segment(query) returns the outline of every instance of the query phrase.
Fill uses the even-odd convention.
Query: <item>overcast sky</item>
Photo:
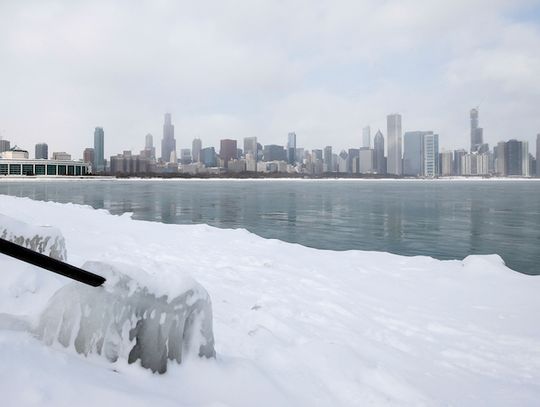
[[[373,134],[380,127],[386,137],[386,115],[396,111],[403,115],[403,130],[432,130],[440,135],[441,148],[469,147],[469,110],[478,104],[485,140],[491,144],[514,137],[532,143],[540,129],[540,1],[520,0],[374,1],[277,1],[32,1],[0,0],[0,136],[33,152],[35,142],[49,142],[49,151],[67,151],[80,158],[85,147],[93,146],[93,127],[104,126],[106,156],[130,149],[137,151],[143,148],[145,134],[152,133],[159,152],[164,112],[172,112],[178,148],[191,147],[191,140],[198,135],[205,145],[218,146],[219,139],[257,136],[262,144],[285,144],[288,131],[296,131],[299,146],[318,149],[330,144],[337,150],[361,145],[362,126],[371,125]]]

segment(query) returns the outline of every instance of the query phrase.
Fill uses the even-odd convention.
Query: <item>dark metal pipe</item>
[[[0,253],[4,254],[25,262],[45,269],[83,283],[95,287],[102,285],[107,280],[103,277],[92,273],[63,262],[39,253],[27,248],[4,239],[0,237]]]

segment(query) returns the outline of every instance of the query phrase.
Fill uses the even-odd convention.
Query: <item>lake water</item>
[[[113,215],[133,211],[135,219],[182,224],[205,223],[222,228],[244,228],[263,237],[283,240],[321,249],[344,250],[352,249],[385,251],[405,255],[426,255],[441,259],[461,259],[470,254],[499,254],[511,268],[529,274],[540,274],[540,182],[532,181],[455,180],[431,181],[293,180],[64,180],[14,181],[0,181],[0,193],[58,202],[72,202],[109,210]]]

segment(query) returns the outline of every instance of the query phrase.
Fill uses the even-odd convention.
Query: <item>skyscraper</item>
[[[507,168],[507,175],[522,175],[522,142],[513,139],[506,142],[505,156],[505,160]]]
[[[527,177],[531,175],[529,172],[529,154],[528,141],[523,141],[521,142],[522,150],[522,156],[521,154],[522,162],[522,175]]]
[[[206,166],[204,167],[216,167],[216,156],[214,147],[209,147],[201,149],[200,158],[201,162]]]
[[[295,132],[290,132],[289,134],[288,132],[287,151],[287,162],[293,166],[296,160],[296,136]]]
[[[192,145],[192,161],[196,163],[201,161],[200,154],[200,153],[202,149],[202,143],[201,139],[197,137],[193,140]]]
[[[401,114],[391,114],[387,116],[387,130],[388,144],[387,167],[387,174],[402,175],[402,139]]]
[[[45,143],[39,143],[35,145],[35,158],[38,159],[48,159],[48,145]]]
[[[220,141],[220,150],[219,154],[221,159],[223,160],[223,164],[225,168],[228,168],[228,162],[233,159],[237,159],[237,140],[225,139]]]
[[[537,133],[536,146],[536,176],[539,177],[540,177],[540,132],[538,135]]]
[[[161,160],[164,162],[169,162],[170,160],[171,154],[173,151],[176,152],[176,141],[174,137],[174,126],[171,121],[171,113],[166,113],[164,117],[163,133],[163,137],[161,147]]]
[[[429,133],[423,135],[423,176],[428,177],[435,177],[439,175],[439,146],[438,135],[431,132],[427,132]]]
[[[362,148],[371,148],[371,137],[370,126],[367,126],[363,128],[362,135]]]
[[[374,171],[378,174],[386,174],[386,168],[384,152],[385,148],[384,144],[384,137],[379,129],[374,138],[374,164],[373,162]]]
[[[453,155],[452,151],[443,151],[441,154],[441,175],[444,176],[449,176],[453,175],[454,168],[453,161]]]
[[[105,169],[104,148],[104,131],[102,127],[96,127],[94,133],[94,161],[92,166],[94,173],[104,172],[106,168]]]
[[[470,112],[470,137],[471,143],[470,152],[474,152],[478,151],[480,147],[483,143],[483,129],[479,127],[479,113],[478,108],[473,108]]]
[[[244,155],[251,154],[252,154],[255,160],[257,160],[257,154],[258,150],[257,141],[257,137],[245,137],[243,141],[244,149]]]
[[[466,150],[462,149],[458,150],[454,150],[454,175],[463,175],[464,162],[464,158],[467,154]]]
[[[9,151],[11,147],[10,146],[10,141],[6,140],[0,138],[0,153],[5,151]]]
[[[323,171],[327,172],[331,172],[333,171],[332,158],[333,154],[332,153],[332,146],[327,146],[324,148],[323,159],[324,165],[324,169]]]
[[[153,142],[153,137],[150,133],[145,136],[145,145],[146,157],[151,158],[149,159],[155,160],[156,157],[155,152],[155,148]]]
[[[83,152],[83,162],[92,164],[93,163],[95,162],[94,148],[85,148],[85,149]]]
[[[413,131],[411,132],[406,132],[403,137],[404,141],[403,162],[403,174],[409,176],[420,176],[424,175],[424,136],[428,134],[434,134],[430,131]]]
[[[495,171],[497,175],[502,176],[506,176],[507,174],[506,150],[506,144],[504,141],[498,143],[496,149],[496,166]]]

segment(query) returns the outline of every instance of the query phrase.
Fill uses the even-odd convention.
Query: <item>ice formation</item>
[[[25,318],[0,312],[0,328],[14,330],[29,330],[48,345],[58,343],[66,347],[72,347],[81,354],[97,353],[113,363],[119,358],[125,358],[130,364],[139,361],[142,366],[155,372],[164,373],[167,369],[167,361],[181,362],[184,355],[191,353],[207,357],[215,356],[212,326],[212,312],[210,298],[202,286],[191,279],[187,279],[184,290],[173,297],[149,288],[127,274],[140,276],[141,281],[148,280],[147,274],[133,266],[114,265],[103,262],[86,262],[81,268],[107,278],[103,287],[92,287],[76,282],[66,284],[53,295],[45,309],[41,314],[35,327]],[[60,260],[65,260],[67,256],[64,237],[58,228],[46,227],[36,227],[0,214],[0,225],[1,237]]]
[[[1,214],[0,215],[0,237],[56,259],[66,261],[67,257],[64,238],[61,233],[57,228],[48,226],[33,226]]]
[[[86,262],[82,268],[105,277],[107,281],[103,287],[89,287],[79,283],[70,283],[59,290],[53,297],[40,317],[36,333],[39,338],[49,345],[56,341],[66,347],[72,346],[80,354],[98,353],[114,363],[120,356],[132,363],[140,360],[141,366],[163,374],[167,368],[167,360],[181,362],[184,353],[189,352],[208,357],[215,356],[213,335],[211,302],[207,293],[201,285],[195,284],[181,295],[170,299],[165,295],[157,296],[120,271],[118,265],[112,265],[100,262]]]

